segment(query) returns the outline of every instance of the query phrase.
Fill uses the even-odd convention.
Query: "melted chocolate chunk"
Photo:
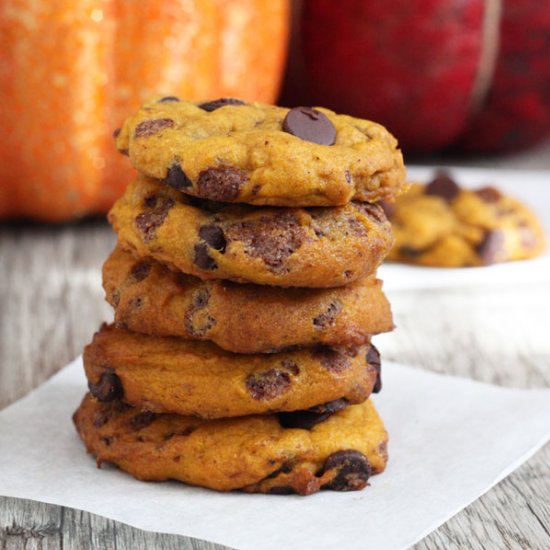
[[[194,260],[195,265],[201,269],[208,270],[212,270],[217,269],[217,265],[213,258],[209,255],[207,246],[204,244],[197,244],[194,248],[195,255]]]
[[[221,252],[225,252],[226,244],[226,240],[223,231],[220,227],[213,225],[204,225],[199,228],[199,234],[200,238],[204,240],[210,247]]]
[[[291,383],[290,375],[284,371],[272,368],[266,371],[250,374],[246,380],[246,385],[252,397],[257,400],[270,400],[275,398],[289,390]]]
[[[178,97],[174,96],[168,96],[161,98],[157,103],[175,102],[179,102],[180,100]]]
[[[505,237],[504,233],[499,230],[491,230],[486,233],[482,241],[477,247],[477,251],[483,264],[488,265],[502,260],[501,256],[504,251]]]
[[[136,138],[149,136],[159,132],[160,131],[167,128],[171,128],[175,125],[173,119],[163,118],[164,119],[146,120],[138,124],[135,129],[134,133],[134,137]]]
[[[246,182],[248,178],[246,173],[238,168],[228,167],[221,167],[219,168],[208,168],[200,173],[197,182],[197,190],[200,197],[216,201],[234,201],[239,195],[240,189]]]
[[[114,401],[121,398],[123,395],[123,387],[120,379],[113,369],[108,368],[102,373],[98,382],[96,383],[89,382],[88,385],[90,392],[98,401],[106,403]]]
[[[502,195],[500,191],[494,187],[489,186],[481,188],[475,191],[475,194],[479,196],[484,202],[489,203],[495,203],[499,201],[502,197]]]
[[[435,178],[425,187],[425,195],[431,195],[438,196],[448,201],[454,199],[459,194],[460,190],[459,186],[454,181],[447,173],[442,171],[437,173]]]
[[[386,223],[387,219],[384,208],[381,204],[361,203],[355,203],[356,207],[364,213],[365,215],[379,224]]]
[[[112,136],[116,139],[120,134],[121,130],[121,128],[116,128],[113,132]]]
[[[214,100],[197,105],[202,109],[208,112],[211,112],[225,106],[230,105],[245,105],[245,102],[239,99],[233,98],[221,98]]]
[[[378,393],[382,390],[381,369],[381,359],[380,354],[378,350],[372,343],[369,347],[366,357],[366,360],[368,364],[375,368],[377,375],[377,379],[373,387],[372,393]]]
[[[323,473],[331,470],[335,470],[336,474],[332,481],[324,487],[326,488],[339,491],[359,490],[367,485],[367,482],[372,472],[372,468],[367,458],[361,453],[355,450],[343,450],[334,453],[329,456],[325,463]]]
[[[170,210],[174,205],[174,200],[170,198],[164,198],[159,202],[155,197],[154,207],[150,210],[146,212],[143,212],[136,217],[135,222],[136,226],[143,234],[143,238],[145,242],[148,242],[155,238],[157,229],[163,224]]]
[[[265,216],[252,220],[236,223],[227,228],[225,233],[228,240],[241,241],[245,244],[245,251],[249,256],[261,258],[265,264],[274,270],[281,268],[285,260],[291,255],[302,245],[306,238],[306,233],[300,225],[294,213],[286,211],[269,217]]]
[[[210,297],[210,293],[209,289],[200,289],[200,290],[196,292],[193,298],[193,304],[195,309],[198,310],[205,308],[208,304]]]
[[[313,321],[314,326],[322,328],[333,325],[337,316],[341,310],[342,306],[340,302],[332,302],[329,306],[324,313],[322,313],[314,318]]]
[[[210,291],[207,289],[200,289],[195,294],[193,298],[193,303],[188,308],[185,314],[184,322],[188,333],[196,337],[200,338],[204,337],[211,328],[216,324],[216,320],[209,315],[198,315],[196,314],[208,306],[210,295]]]
[[[296,376],[299,374],[300,370],[297,364],[293,361],[289,359],[284,359],[281,363],[283,368],[292,374]]]
[[[291,109],[287,114],[283,122],[283,130],[301,139],[322,145],[334,145],[336,138],[336,130],[332,122],[321,112],[313,108],[301,106]]]
[[[182,169],[178,162],[174,162],[169,168],[167,172],[167,175],[163,181],[165,183],[175,189],[180,190],[187,188],[192,186],[192,183],[185,173]]]
[[[142,411],[136,415],[131,418],[129,422],[130,428],[134,431],[139,431],[144,428],[150,425],[155,419],[157,415],[150,411]]]
[[[349,358],[343,354],[331,348],[322,346],[319,346],[313,350],[313,354],[314,358],[320,361],[321,365],[326,369],[331,372],[337,373],[346,370],[350,365]]]
[[[285,428],[293,428],[310,430],[316,425],[322,422],[328,418],[333,414],[347,407],[348,403],[346,399],[342,398],[305,410],[301,411],[284,412],[278,413],[278,418],[281,425]]]
[[[152,267],[151,262],[144,260],[135,263],[131,270],[130,275],[135,282],[140,282],[144,280],[149,274]]]

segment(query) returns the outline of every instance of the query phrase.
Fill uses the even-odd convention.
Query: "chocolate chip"
[[[331,470],[336,470],[336,474],[330,483],[326,484],[324,488],[340,491],[360,490],[365,487],[372,472],[372,468],[367,458],[361,453],[355,450],[342,450],[331,454],[327,459],[324,466],[323,474]]]
[[[376,370],[377,374],[377,378],[375,383],[373,387],[373,393],[378,393],[382,390],[381,369],[381,361],[380,354],[378,350],[372,343],[369,347],[366,357],[367,363],[372,366]]]
[[[155,201],[155,206],[150,211],[144,212],[138,215],[135,220],[136,227],[143,233],[143,238],[145,242],[151,241],[156,235],[156,230],[164,223],[169,211],[174,205],[174,200],[171,198],[165,198],[160,201]]]
[[[142,411],[136,415],[131,418],[129,422],[130,428],[135,431],[139,431],[144,428],[150,425],[155,419],[157,415],[150,411]]]
[[[337,373],[346,370],[350,365],[348,357],[331,348],[319,346],[313,350],[313,357],[319,361],[324,368],[331,372]]]
[[[199,228],[199,234],[200,238],[204,240],[210,247],[221,252],[225,252],[226,244],[226,240],[223,231],[220,227],[212,225],[204,225]]]
[[[284,359],[281,363],[283,368],[295,376],[299,374],[300,370],[298,365],[293,361],[289,359]]]
[[[334,414],[334,413],[344,409],[349,405],[348,401],[344,398],[340,398],[326,403],[314,406],[306,410],[319,414],[323,414],[327,413]]]
[[[298,249],[306,239],[306,233],[300,225],[294,213],[287,211],[281,211],[280,213],[269,216],[264,216],[251,220],[233,224],[226,229],[225,234],[228,240],[242,241],[246,252],[249,256],[261,258],[265,264],[274,270],[282,269],[284,261]]]
[[[340,302],[332,302],[328,307],[325,312],[320,314],[313,319],[313,323],[315,327],[324,328],[333,325],[336,318],[338,314],[341,310],[342,306]]]
[[[322,145],[334,145],[336,137],[336,130],[333,124],[324,114],[317,110],[309,107],[297,107],[290,110],[287,114],[283,122],[283,130],[301,139]]]
[[[89,382],[88,385],[90,392],[96,399],[102,402],[110,402],[119,399],[123,396],[123,388],[120,379],[113,369],[108,368],[102,373],[98,382],[96,383]]]
[[[208,168],[200,173],[197,182],[197,189],[199,196],[205,198],[216,201],[231,201],[239,197],[240,189],[246,182],[248,178],[246,173],[238,168],[230,167],[221,167],[219,168]]]
[[[167,174],[163,181],[165,183],[173,188],[179,190],[193,186],[192,183],[180,166],[178,162],[174,162],[168,169]]]
[[[266,371],[250,374],[246,380],[246,385],[252,397],[257,400],[270,400],[275,398],[289,390],[291,383],[289,373],[273,368]]]
[[[116,128],[113,132],[112,136],[116,139],[120,134],[121,130],[121,128]]]
[[[149,261],[144,260],[134,264],[131,270],[130,275],[135,282],[140,282],[144,280],[149,275],[152,265]]]
[[[214,100],[197,105],[202,109],[208,112],[211,112],[225,106],[230,105],[245,105],[245,102],[239,99],[233,98],[221,98]]]
[[[204,244],[197,244],[194,248],[195,255],[194,260],[195,265],[201,269],[208,270],[212,270],[217,269],[217,265],[213,258],[209,255],[207,246]]]
[[[199,289],[194,295],[192,304],[187,309],[185,313],[184,321],[187,332],[194,337],[201,338],[205,336],[216,323],[215,319],[209,315],[197,315],[197,313],[204,309],[207,305],[210,297],[210,291],[207,289]]]
[[[162,119],[146,120],[140,123],[135,127],[134,136],[136,138],[142,137],[146,137],[154,134],[166,128],[171,128],[174,126],[174,122],[172,119],[164,118]]]
[[[206,307],[209,301],[210,293],[209,289],[201,289],[196,292],[193,299],[193,303],[194,307],[198,310],[202,309]]]
[[[174,96],[166,96],[157,101],[157,103],[175,102],[179,102],[180,100],[178,97]]]
[[[494,187],[488,186],[479,189],[475,191],[475,194],[479,196],[484,202],[489,203],[494,203],[499,201],[503,197],[500,191]]]
[[[344,174],[346,182],[346,183],[351,184],[352,182],[352,176],[349,170],[346,170]]]
[[[121,298],[119,289],[114,289],[111,294],[111,297],[110,302],[113,306],[117,307],[118,306],[120,302],[120,298]]]
[[[158,197],[155,195],[150,195],[145,198],[143,203],[146,208],[154,208],[156,205],[158,201]]]
[[[126,149],[119,149],[119,152],[124,155],[127,156],[129,156],[129,150],[125,148]]]
[[[446,172],[441,171],[437,173],[435,178],[425,187],[425,194],[428,195],[438,196],[448,201],[450,201],[456,197],[460,193],[460,188]]]
[[[354,203],[357,209],[361,211],[368,217],[377,223],[381,224],[386,222],[387,218],[383,206],[379,204],[363,203]]]
[[[421,250],[417,249],[414,248],[410,246],[405,245],[400,247],[399,248],[399,253],[404,256],[408,258],[415,258],[419,256],[422,252]]]
[[[488,230],[486,233],[482,241],[477,247],[477,251],[483,264],[488,265],[503,260],[503,256],[505,240],[504,232],[497,230]]]
[[[348,403],[346,399],[342,398],[320,405],[316,406],[306,410],[287,412],[282,412],[278,414],[278,418],[281,425],[285,428],[292,428],[310,430],[316,425],[322,422],[337,412],[347,407]]]

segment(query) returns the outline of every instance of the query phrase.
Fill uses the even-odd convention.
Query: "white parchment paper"
[[[393,263],[385,263],[378,269],[378,277],[384,281],[384,290],[388,291],[450,287],[461,285],[501,285],[521,280],[526,284],[538,282],[550,282],[550,250],[542,256],[532,260],[512,262],[483,267],[467,268],[442,268],[424,267]],[[492,185],[520,200],[532,208],[542,222],[550,244],[550,171],[523,171],[462,168],[447,168],[461,186],[475,188]],[[428,182],[433,177],[435,168],[420,166],[408,166],[408,177],[410,181]]]
[[[222,494],[177,483],[146,483],[137,481],[112,467],[97,469],[93,458],[87,455],[72,426],[71,415],[83,396],[86,386],[81,360],[77,359],[38,389],[0,413],[0,494],[63,505],[99,514],[143,529],[190,536],[213,541],[244,550],[292,548],[324,550],[339,547],[350,550],[407,548],[482,494],[526,460],[550,438],[550,390],[512,390],[435,374],[387,362],[384,366],[384,390],[373,398],[390,432],[390,462],[385,474],[371,478],[371,486],[360,492],[341,493],[325,492],[307,497]]]

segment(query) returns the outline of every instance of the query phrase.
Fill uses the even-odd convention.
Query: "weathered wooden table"
[[[56,228],[15,224],[0,226],[0,408],[6,406],[37,386],[81,351],[101,321],[110,319],[112,314],[104,302],[100,282],[100,266],[114,244],[114,236],[105,222],[99,220]],[[515,387],[550,387],[550,284],[524,285],[519,281],[513,285],[504,287],[484,286],[394,293],[391,297],[398,330],[384,343],[385,358],[440,372],[446,372],[496,384]],[[550,548],[550,444],[501,483],[418,544],[415,549]],[[67,508],[16,499],[0,497],[0,550],[26,548],[73,549],[131,548],[175,548],[220,549],[218,545],[186,538],[145,532],[101,517]],[[550,142],[537,153],[492,164],[550,168]]]

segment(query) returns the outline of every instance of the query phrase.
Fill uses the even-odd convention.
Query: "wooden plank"
[[[100,282],[100,266],[114,244],[114,236],[105,223],[99,221],[57,228],[10,226],[0,229],[0,407],[6,406],[39,384],[79,353],[101,321],[111,319],[112,313],[104,302]],[[529,285],[526,289],[519,282],[506,288],[487,287],[392,293],[391,297],[398,329],[391,335],[378,338],[385,357],[439,372],[445,372],[512,387],[550,387],[550,340],[544,327],[550,326],[550,288],[546,285]],[[500,484],[418,544],[416,549],[455,548],[550,548],[550,514],[546,497],[550,492],[550,449],[549,445]],[[186,548],[209,550],[224,548],[214,544],[185,538],[146,532],[85,512],[18,499],[0,498],[0,548]]]

